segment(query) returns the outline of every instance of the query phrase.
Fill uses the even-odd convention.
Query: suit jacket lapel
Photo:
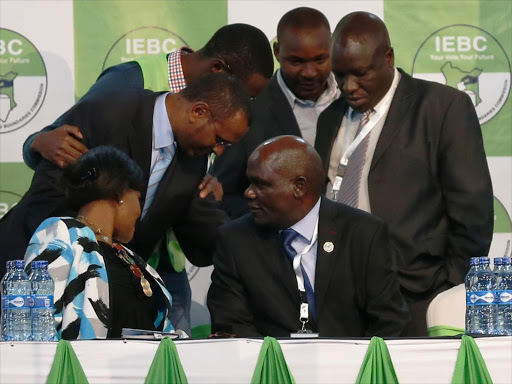
[[[344,115],[348,105],[340,98],[336,100],[320,114],[317,126],[317,133],[315,141],[315,148],[320,155],[323,163],[326,177],[328,169],[333,145],[339,130]]]
[[[319,224],[318,235],[317,254],[315,276],[315,294],[316,320],[318,324],[321,317],[322,309],[336,260],[342,247],[338,245],[338,240],[340,236],[340,229],[335,217],[337,210],[332,207],[335,203],[322,196],[319,215]]]
[[[269,86],[269,90],[272,101],[270,108],[270,112],[274,115],[277,122],[276,127],[280,130],[282,135],[293,135],[302,137],[299,127],[292,109],[286,97],[279,86],[277,79],[277,73],[272,78]]]
[[[415,100],[411,97],[414,93],[414,90],[412,86],[412,78],[400,69],[401,78],[397,88],[387,116],[376,146],[370,169],[371,172],[386,150],[404,123],[406,117],[410,112],[411,103]]]

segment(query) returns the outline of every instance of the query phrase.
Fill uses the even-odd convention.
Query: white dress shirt
[[[369,134],[370,136],[360,183],[358,208],[368,212],[371,212],[368,190],[368,176],[375,149],[388,113],[390,105],[387,101],[393,98],[400,79],[400,74],[395,67],[393,81],[388,91],[374,108],[375,111],[382,115]],[[360,118],[360,113],[354,113],[353,109],[349,107],[344,116],[336,138],[334,142],[329,163],[328,175],[329,181],[327,188],[327,196],[331,197],[332,184],[336,176],[339,163],[342,156],[354,140],[359,126]]]
[[[308,100],[302,100],[296,97],[292,91],[287,86],[283,78],[280,69],[277,73],[277,80],[281,89],[288,101],[296,118],[301,133],[304,140],[314,146],[315,142],[318,117],[332,102],[339,98],[340,94],[334,75],[331,72],[327,81],[327,88],[320,96],[316,102]]]

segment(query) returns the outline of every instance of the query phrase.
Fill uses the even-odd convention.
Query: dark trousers
[[[191,300],[191,290],[186,270],[180,272],[170,271],[158,271],[172,297],[172,306],[170,315],[171,321],[175,329],[180,329],[186,332],[191,337],[191,322],[190,318]]]

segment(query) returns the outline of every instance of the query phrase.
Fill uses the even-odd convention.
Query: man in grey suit
[[[410,336],[426,336],[426,309],[433,298],[439,293],[461,283],[469,268],[469,257],[486,255],[491,243],[493,228],[493,198],[491,182],[478,119],[470,98],[465,93],[443,85],[413,78],[394,66],[394,54],[386,27],[377,16],[364,12],[356,12],[343,17],[332,36],[331,51],[332,69],[342,92],[342,98],[331,105],[325,117],[337,116],[338,124],[319,118],[318,131],[323,133],[317,139],[317,149],[322,157],[327,183],[325,192],[329,197],[372,213],[388,223],[403,293],[411,310],[412,322],[405,335]]]
[[[409,319],[406,304],[400,293],[398,278],[392,268],[387,226],[383,221],[362,211],[329,200],[321,195],[324,182],[321,159],[312,146],[296,136],[280,136],[262,143],[248,159],[247,174],[250,184],[244,194],[252,212],[221,227],[217,241],[211,287],[208,294],[208,305],[211,315],[213,332],[227,333],[242,337],[267,336],[284,337],[303,329],[316,332],[325,337],[399,336]]]

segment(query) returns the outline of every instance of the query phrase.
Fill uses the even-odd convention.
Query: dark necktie
[[[281,232],[281,239],[283,243],[283,248],[285,253],[293,263],[294,258],[297,253],[291,245],[292,241],[300,234],[292,229],[286,229]],[[304,287],[306,292],[309,309],[309,313],[315,318],[315,301],[314,292],[311,284],[307,274],[303,267],[301,262],[301,269],[304,280]]]
[[[356,148],[350,157],[347,166],[338,195],[338,202],[354,207],[358,207],[360,184],[370,136],[369,132]],[[358,134],[368,122],[373,109],[370,109],[362,114],[358,129]]]

